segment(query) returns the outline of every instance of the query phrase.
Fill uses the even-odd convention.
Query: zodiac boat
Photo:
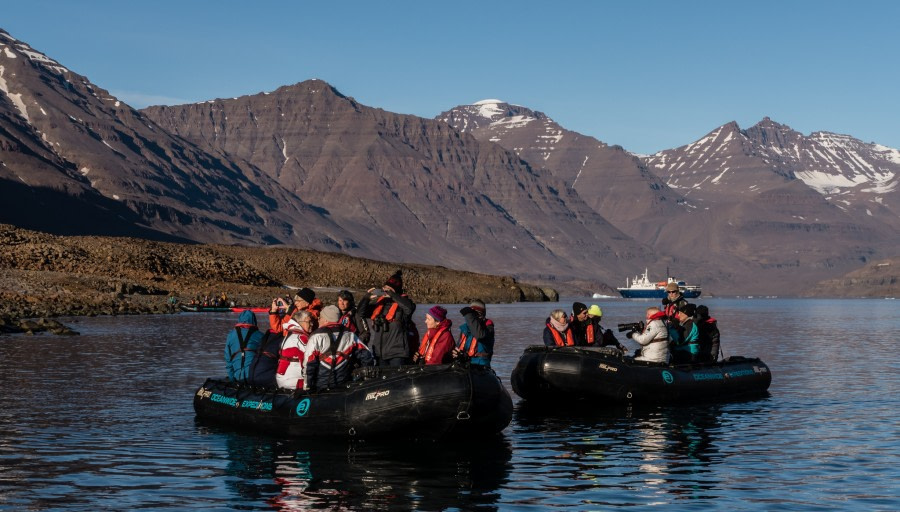
[[[556,401],[568,399],[587,399],[598,402],[644,402],[665,403],[725,400],[765,394],[771,382],[771,374],[768,367],[760,359],[735,356],[713,363],[675,365],[637,361],[610,347],[560,347],[530,346],[524,351],[511,375],[511,383],[515,393],[526,400],[543,401]]]
[[[447,435],[492,434],[500,432],[509,424],[512,417],[512,399],[492,369],[481,366],[455,363],[451,365],[407,366],[397,368],[369,367],[357,369],[353,381],[334,389],[314,392],[261,388],[210,378],[194,393],[194,409],[200,419],[288,437],[354,437],[365,438],[382,437],[439,438]]]

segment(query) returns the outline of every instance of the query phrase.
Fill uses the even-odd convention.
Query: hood
[[[248,309],[241,312],[238,321],[239,324],[246,324],[254,326],[257,326],[257,319],[255,313]]]

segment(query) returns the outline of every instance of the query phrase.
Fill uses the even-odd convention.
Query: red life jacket
[[[446,325],[442,325],[433,331],[434,336],[429,336],[429,332],[426,332],[421,342],[418,352],[420,356],[424,357],[426,362],[431,360],[436,342],[440,337],[442,333],[448,331],[448,327]]]
[[[588,345],[592,345],[594,344],[596,340],[594,338],[594,327],[593,323],[589,323],[587,327],[586,332],[585,340]]]
[[[567,329],[566,334],[566,339],[564,343],[561,335],[558,330],[553,327],[550,323],[546,324],[553,336],[556,346],[575,346],[574,337],[571,328]]]

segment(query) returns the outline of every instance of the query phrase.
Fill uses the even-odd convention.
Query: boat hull
[[[721,362],[691,365],[672,365],[635,361],[630,357],[622,357],[615,349],[606,348],[533,346],[526,349],[512,373],[511,382],[514,392],[525,400],[542,401],[558,401],[562,399],[586,399],[602,403],[667,403],[712,401],[734,399],[765,394],[771,382],[771,374],[765,363],[756,358],[732,357]]]
[[[375,438],[380,437],[440,438],[450,434],[493,434],[502,431],[512,419],[512,399],[492,370],[474,366],[441,365],[392,368],[369,367],[358,371],[358,379],[340,388],[311,393],[307,392],[256,388],[228,382],[222,379],[208,379],[194,394],[194,407],[198,418],[287,437]]]
[[[646,299],[661,299],[665,297],[666,293],[665,289],[652,289],[648,290],[644,289],[633,289],[617,288],[618,291],[622,297],[631,299],[635,298]],[[687,299],[694,299],[700,297],[702,291],[698,290],[683,290],[682,295]]]
[[[185,312],[200,313],[213,313],[232,312],[231,307],[213,307],[207,306],[185,305],[179,305],[180,309]]]

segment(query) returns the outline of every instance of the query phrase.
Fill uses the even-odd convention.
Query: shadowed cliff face
[[[345,229],[394,258],[532,277],[581,276],[588,267],[591,279],[613,281],[653,259],[648,252],[597,214],[563,181],[542,170],[533,168],[504,148],[461,133],[442,122],[391,113],[361,105],[320,81],[307,81],[269,93],[191,105],[146,108],[143,112],[154,122],[193,143],[245,159],[305,201],[328,212]]]

